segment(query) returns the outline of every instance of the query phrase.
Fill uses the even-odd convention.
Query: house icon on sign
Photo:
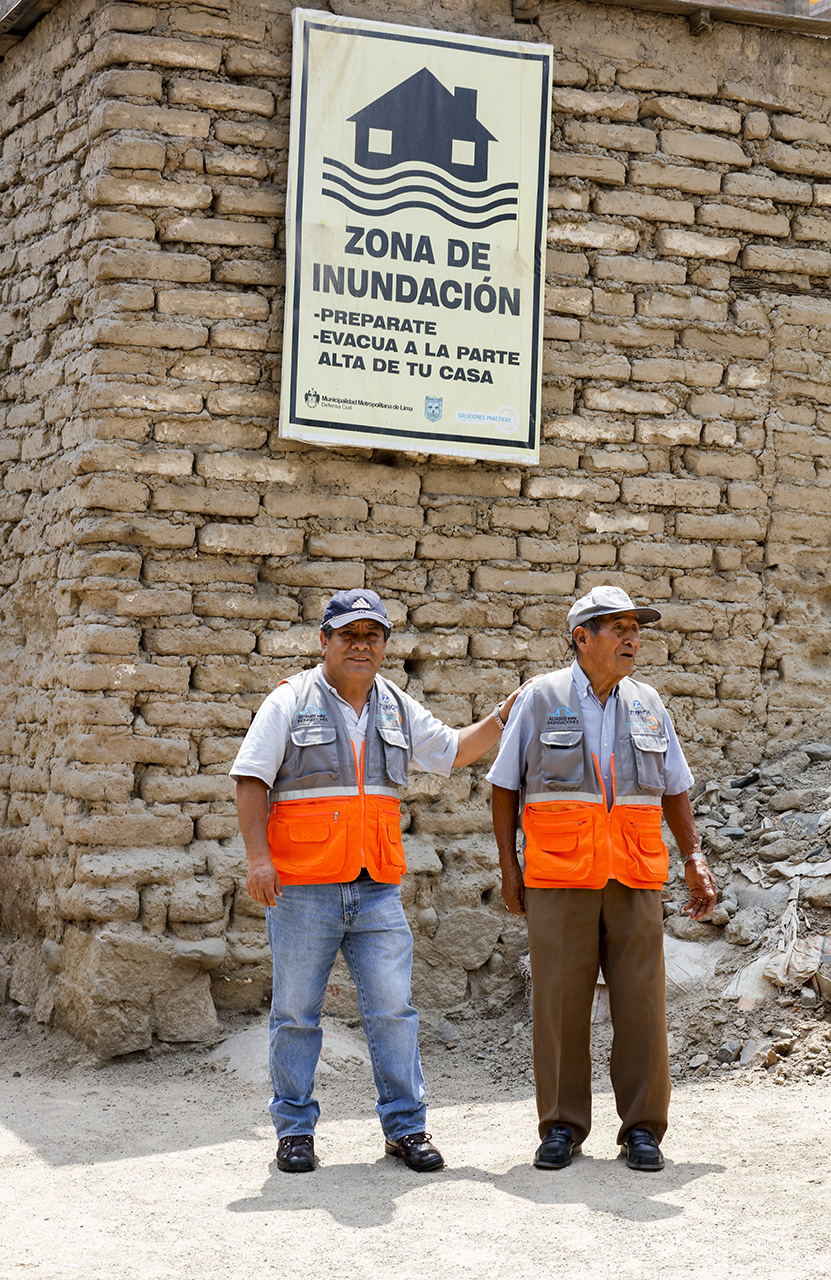
[[[487,179],[488,159],[488,143],[497,139],[476,119],[477,89],[457,87],[451,94],[430,71],[424,68],[348,118],[356,124],[355,163],[367,169],[387,169],[404,162],[427,162],[462,180],[477,182]]]

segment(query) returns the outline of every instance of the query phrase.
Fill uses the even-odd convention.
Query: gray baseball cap
[[[625,591],[620,588],[609,585],[602,585],[592,589],[589,593],[577,600],[570,610],[567,618],[570,634],[578,626],[584,625],[590,619],[608,614],[626,612],[634,612],[637,616],[639,623],[645,624],[657,621],[661,616],[659,611],[651,607],[637,607]]]

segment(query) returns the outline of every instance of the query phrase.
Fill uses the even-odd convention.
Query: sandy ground
[[[427,1036],[422,1050],[431,1103],[428,1123],[447,1160],[446,1171],[419,1176],[383,1154],[371,1081],[355,1032],[337,1026],[327,1031],[329,1068],[320,1081],[319,1169],[312,1175],[284,1175],[276,1167],[262,1052],[264,1023],[237,1023],[218,1052],[180,1050],[96,1066],[75,1042],[41,1027],[17,1024],[0,1010],[0,1276],[102,1280],[252,1280],[256,1276],[361,1277],[586,1277],[826,1277],[831,1275],[831,1078],[776,1086],[770,1077],[733,1071],[682,1084],[675,1090],[662,1174],[634,1174],[617,1155],[614,1105],[598,1064],[594,1128],[582,1155],[564,1172],[539,1172],[529,1165],[537,1141],[533,1093],[526,1071],[504,1077],[497,1048],[504,1026],[466,1023],[455,1049]]]

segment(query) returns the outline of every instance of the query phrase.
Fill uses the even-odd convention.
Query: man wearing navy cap
[[[662,888],[668,874],[668,854],[661,835],[662,815],[679,845],[690,895],[686,908],[696,921],[710,915],[716,900],[714,883],[698,841],[687,791],[693,780],[660,697],[652,687],[632,679],[641,627],[661,617],[654,607],[637,607],[621,588],[600,585],[576,602],[567,616],[575,659],[573,666],[538,677],[520,692],[488,780],[493,783],[493,816],[503,878],[502,895],[512,913],[527,915],[533,990],[533,1048],[540,1139],[533,1163],[543,1170],[566,1168],[589,1133],[591,1121],[590,1015],[599,969],[606,979],[614,1031],[610,1073],[621,1123],[617,1139],[631,1169],[657,1172],[665,1163],[659,1145],[666,1129],[670,1079],[666,1028]],[[515,847],[521,798],[525,867],[523,876]]]
[[[424,1084],[418,1052],[418,1018],[410,996],[412,938],[400,901],[400,879],[406,868],[400,828],[398,789],[406,786],[409,763],[445,776],[479,758],[498,741],[517,691],[483,720],[460,730],[450,729],[379,673],[392,624],[378,594],[363,589],[337,592],[326,605],[321,630],[322,664],[282,682],[259,708],[230,772],[237,781],[238,814],[248,856],[247,893],[266,908],[267,930],[273,957],[273,993],[270,1023],[270,1063],[274,1097],[269,1107],[278,1137],[277,1167],[286,1172],[308,1172],[315,1168],[313,1134],[320,1109],[312,1094],[322,1039],[320,1017],[329,974],[340,948],[354,980],[378,1094],[377,1109],[388,1153],[418,1172],[440,1169],[444,1160],[425,1131]]]

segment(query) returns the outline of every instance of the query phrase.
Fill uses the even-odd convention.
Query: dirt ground
[[[831,1126],[831,1077],[775,1083],[772,1076],[736,1069],[682,1081],[675,1089],[663,1173],[635,1174],[617,1157],[615,1108],[604,1073],[609,1037],[597,1029],[595,1126],[582,1155],[564,1172],[539,1172],[529,1165],[537,1139],[527,1026],[511,1020],[463,1023],[453,1049],[429,1033],[422,1042],[430,1102],[429,1127],[447,1159],[445,1171],[419,1176],[383,1154],[370,1077],[358,1032],[329,1023],[319,1088],[322,1114],[316,1139],[321,1165],[313,1175],[284,1175],[276,1168],[274,1135],[267,1112],[264,1018],[239,1020],[221,1048],[150,1053],[97,1066],[82,1046],[55,1031],[11,1017],[7,1005],[0,1016],[0,1276],[100,1280],[246,1280],[271,1275],[357,1280],[368,1276],[524,1280],[543,1276],[596,1277],[818,1278],[831,1275],[831,1216],[828,1198]]]

